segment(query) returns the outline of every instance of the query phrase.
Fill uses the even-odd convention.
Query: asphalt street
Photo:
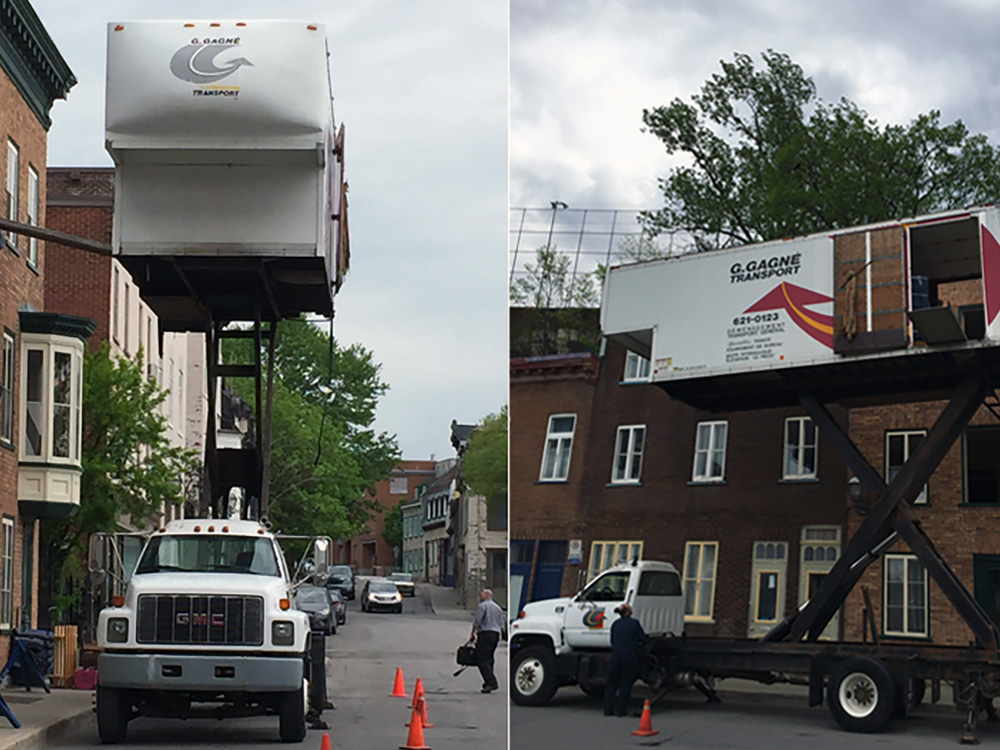
[[[473,668],[456,677],[455,650],[467,640],[471,626],[471,615],[455,610],[435,615],[418,585],[417,597],[404,599],[404,614],[360,612],[357,601],[349,602],[348,622],[327,640],[328,695],[336,707],[324,713],[332,748],[395,748],[408,743],[411,700],[391,697],[396,667],[403,670],[406,691],[411,697],[416,679],[421,678],[425,690],[429,720],[435,727],[423,729],[425,744],[438,750],[474,745],[477,750],[507,750],[507,652],[505,643],[497,650],[497,674],[502,690],[482,695],[479,672]],[[162,748],[220,748],[250,750],[273,748],[278,744],[277,716],[216,721],[203,719],[183,721],[140,717],[130,723],[125,747]],[[93,720],[50,747],[90,748],[100,744]],[[310,750],[320,747],[324,730],[310,730],[301,747]]]
[[[880,734],[851,734],[840,729],[824,706],[810,709],[800,697],[766,696],[749,693],[723,693],[723,703],[709,704],[694,690],[675,693],[660,701],[652,710],[652,727],[660,733],[649,737],[632,736],[631,731],[639,728],[639,719],[631,717],[604,717],[599,701],[586,697],[579,689],[569,687],[559,690],[549,706],[537,708],[510,706],[510,746],[519,750],[548,750],[553,747],[571,747],[575,750],[605,750],[609,747],[660,746],[681,750],[758,750],[763,747],[807,746],[812,750],[835,750],[867,748],[917,750],[957,747],[965,716],[946,704],[920,708],[907,718],[895,720]],[[978,738],[984,746],[996,746],[1000,738],[1000,724],[982,721],[978,726]]]

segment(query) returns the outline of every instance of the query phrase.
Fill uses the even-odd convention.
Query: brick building
[[[403,567],[401,559],[397,560],[393,550],[381,535],[384,530],[384,514],[402,501],[414,497],[417,487],[434,476],[435,461],[430,460],[401,460],[392,471],[389,479],[378,480],[373,500],[379,505],[380,512],[372,513],[367,524],[366,531],[352,538],[334,552],[334,557],[339,561],[353,566],[359,574],[383,575]]]
[[[83,342],[93,330],[92,320],[51,314],[45,307],[45,243],[4,231],[0,237],[0,320],[3,328],[2,367],[0,371],[0,634],[7,634],[12,627],[32,628],[38,623],[39,520],[72,515],[79,505],[80,450],[79,385],[82,375]],[[26,0],[11,0],[0,17],[0,135],[4,142],[0,149],[5,188],[3,216],[22,222],[44,226],[47,135],[51,122],[49,112],[55,100],[64,98],[76,80],[30,5]],[[6,659],[9,639],[0,637],[0,660]]]
[[[688,592],[688,633],[741,638],[763,634],[803,602],[839,554],[845,517],[846,473],[843,462],[798,409],[714,414],[696,411],[646,383],[646,362],[610,340],[600,358],[588,354],[511,360],[511,571],[512,605],[520,590],[520,601],[571,594],[606,566],[635,556],[674,563],[683,574]],[[833,622],[825,635],[837,636],[840,622]]]

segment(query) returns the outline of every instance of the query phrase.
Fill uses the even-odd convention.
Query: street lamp
[[[868,507],[867,503],[863,502],[865,491],[864,487],[856,476],[852,476],[847,483],[848,496],[854,510],[860,515],[864,515],[868,512]]]

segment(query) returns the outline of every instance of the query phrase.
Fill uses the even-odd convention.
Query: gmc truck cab
[[[603,664],[611,653],[610,628],[619,616],[615,610],[626,601],[649,636],[681,636],[684,628],[684,598],[679,574],[673,565],[665,562],[635,560],[606,570],[573,597],[545,600],[527,604],[511,625],[511,697],[518,705],[544,705],[560,686],[577,684],[590,695],[604,688],[592,675],[603,673]]]
[[[307,614],[292,607],[294,583],[276,536],[255,521],[199,519],[174,521],[149,536],[122,596],[114,596],[114,606],[101,610],[98,623],[99,647],[97,701],[98,732],[103,743],[124,742],[128,722],[139,715],[182,718],[205,716],[216,718],[277,713],[281,741],[301,742],[305,736],[311,629]],[[90,571],[106,575],[109,535],[95,535],[91,541]],[[314,574],[323,576],[329,563],[329,539],[319,538],[311,542]]]

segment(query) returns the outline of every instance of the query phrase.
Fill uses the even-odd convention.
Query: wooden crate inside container
[[[57,625],[55,629],[53,670],[52,683],[58,687],[72,687],[77,666],[77,625]]]

